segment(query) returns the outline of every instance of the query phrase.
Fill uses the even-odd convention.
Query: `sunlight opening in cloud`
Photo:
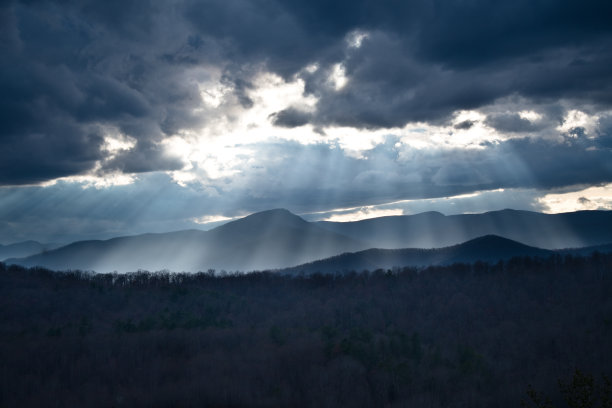
[[[233,220],[237,218],[238,217],[228,217],[220,215],[208,215],[204,216],[198,217],[192,219],[192,221],[198,224],[204,225],[214,223],[218,223],[220,222]]]
[[[476,122],[485,120],[487,116],[480,112],[472,110],[462,110],[455,112],[453,122],[452,120],[453,125],[456,125],[466,121]]]
[[[583,210],[596,210],[601,209],[608,210],[612,210],[612,184],[608,184],[603,186],[590,187],[582,190],[570,192],[547,194],[537,200],[544,208],[544,212],[551,213],[569,212]]]
[[[363,160],[370,160],[368,152],[385,143],[389,137],[397,138],[393,148],[397,153],[397,160],[404,163],[423,159],[420,152],[460,149],[485,149],[492,143],[497,143],[506,138],[485,124],[486,115],[476,111],[460,111],[449,125],[437,126],[424,123],[410,123],[402,128],[376,129],[361,129],[354,127],[328,126],[317,132],[309,124],[293,128],[275,127],[269,118],[272,113],[297,105],[304,109],[314,109],[317,100],[313,97],[303,97],[304,83],[299,79],[286,83],[282,78],[272,75],[264,75],[254,82],[255,86],[247,94],[255,103],[250,109],[244,110],[232,120],[225,118],[219,119],[217,130],[223,137],[208,134],[211,128],[203,129],[201,134],[195,131],[184,132],[179,136],[166,139],[165,146],[170,154],[180,157],[189,164],[181,171],[170,173],[177,184],[184,185],[198,180],[205,185],[211,181],[248,173],[258,166],[267,166],[267,163],[259,163],[260,158],[256,157],[257,147],[262,142],[280,143],[292,141],[305,145],[322,143],[334,148],[340,148],[347,157]],[[456,126],[469,120],[469,127]]]
[[[194,181],[198,181],[205,182],[230,177],[242,172],[245,166],[254,153],[246,146],[238,145],[227,145],[224,139],[203,140],[203,139],[188,140],[177,138],[169,146],[170,151],[176,152],[189,163],[186,167],[178,171],[169,172],[174,181],[181,185],[185,185]]]
[[[169,174],[174,182],[183,187],[187,187],[188,184],[196,181],[197,177],[195,173],[193,173],[185,171],[174,171]]]
[[[532,110],[524,110],[518,112],[519,117],[523,119],[528,120],[531,122],[537,121],[541,119],[542,119],[542,115],[539,113]]]
[[[258,157],[261,143],[297,142],[303,145],[326,144],[331,149],[340,148],[346,157],[361,160],[380,160],[378,153],[368,154],[389,140],[394,142],[390,158],[399,164],[425,160],[433,154],[442,154],[456,150],[482,150],[518,135],[500,132],[487,124],[487,114],[477,110],[459,110],[447,124],[409,123],[402,127],[371,129],[352,127],[329,126],[317,127],[308,123],[292,128],[275,125],[274,116],[287,108],[315,114],[318,100],[315,96],[305,94],[305,81],[297,75],[287,81],[276,74],[263,71],[250,79],[250,85],[243,90],[244,95],[253,103],[247,106],[241,103],[234,90],[215,73],[204,72],[198,85],[202,99],[201,109],[206,121],[198,127],[182,130],[161,142],[166,154],[179,158],[186,164],[182,170],[167,172],[178,185],[187,186],[194,183],[223,192],[242,188],[258,169],[266,169],[270,165]],[[135,141],[118,133],[108,132],[106,148],[110,154],[135,147]],[[597,124],[596,119],[578,111],[571,111],[564,122],[563,129],[570,130],[579,125],[592,126]],[[340,63],[334,65],[329,79],[336,90],[340,90],[348,81],[344,66]],[[533,121],[541,120],[541,115],[533,110],[515,111],[521,118]],[[108,181],[96,185],[128,183],[130,178],[110,177]],[[354,32],[348,38],[358,42],[367,37],[366,33]],[[303,68],[312,71],[320,69],[316,63]],[[304,164],[304,170],[296,172],[302,175],[308,166]],[[362,216],[363,212],[360,207],[356,212]]]
[[[313,131],[311,125],[290,129],[275,127],[270,119],[271,115],[288,108],[294,108],[307,112],[314,110],[317,100],[314,96],[304,96],[304,81],[298,77],[291,81],[287,81],[275,74],[263,72],[257,75],[252,81],[252,87],[245,90],[247,97],[254,103],[249,107],[244,107],[236,100],[230,105],[227,89],[222,85],[215,87],[207,83],[200,85],[208,90],[218,89],[217,95],[224,101],[215,107],[210,104],[208,113],[210,117],[205,126],[198,129],[184,130],[164,141],[164,147],[168,153],[182,158],[188,165],[180,171],[169,172],[173,179],[181,185],[197,180],[205,183],[210,180],[233,176],[243,171],[253,160],[253,150],[248,146],[275,139],[293,140],[302,143],[312,143],[319,142],[321,136]]]
[[[403,211],[400,209],[377,209],[373,206],[369,206],[365,207],[361,207],[357,209],[350,212],[338,213],[334,213],[322,219],[322,221],[344,222],[348,222],[380,217],[402,215]]]
[[[308,65],[303,69],[307,72],[311,74],[315,73],[319,68],[319,64],[315,63],[313,63]]]
[[[312,221],[353,221],[380,216],[401,215],[411,215],[431,211],[436,211],[447,215],[458,214],[480,213],[508,208],[539,211],[541,206],[533,199],[539,195],[532,189],[501,189],[486,190],[452,196],[426,199],[409,199],[365,206],[345,208],[339,208],[303,214],[304,217]]]
[[[486,115],[477,111],[460,111],[455,114],[454,118],[449,126],[442,126],[430,125],[426,123],[412,123],[408,124],[402,129],[398,133],[401,137],[402,144],[413,149],[454,149],[456,148],[481,150],[487,148],[482,144],[485,142],[495,142],[509,138],[485,124]]]
[[[436,132],[439,137],[442,146],[456,147],[468,149],[476,149],[481,150],[486,148],[483,143],[501,139],[496,131],[484,124],[484,122],[476,122],[468,129],[453,129],[451,136],[445,132]]]
[[[337,91],[341,90],[348,83],[348,79],[346,75],[345,67],[340,63],[336,63],[338,64],[333,65],[331,72],[328,78],[329,83],[333,86],[333,88]]]
[[[586,113],[578,110],[569,110],[564,118],[563,123],[556,128],[560,132],[567,134],[571,134],[571,131],[577,128],[583,128],[586,135],[590,137],[595,137],[595,131],[598,126],[599,116],[590,116]]]
[[[254,107],[245,112],[253,122],[258,122],[261,120],[258,114],[263,113],[269,113],[263,117],[268,118],[270,113],[295,106],[301,109],[309,111],[313,110],[317,102],[317,98],[311,95],[305,96],[304,93],[305,83],[300,77],[291,82],[287,82],[277,75],[270,73],[263,73],[256,77],[253,84],[255,88],[249,92],[249,97],[254,101]]]
[[[368,33],[360,30],[356,30],[351,32],[347,35],[347,39],[348,47],[351,48],[360,48],[364,39],[368,39],[369,35]]]
[[[389,129],[366,131],[355,128],[347,127],[334,127],[325,128],[325,137],[321,139],[329,143],[335,143],[346,152],[349,157],[360,158],[364,158],[364,153],[369,150],[384,142],[386,136],[392,133]]]
[[[103,175],[97,175],[92,172],[93,174],[64,177],[52,180],[41,184],[41,186],[46,187],[54,186],[60,182],[79,184],[84,189],[90,188],[103,189],[118,186],[123,186],[133,184],[138,178],[134,175],[121,173],[119,172],[107,173]]]
[[[183,186],[198,180],[205,186],[214,180],[229,180],[237,175],[249,173],[250,169],[267,164],[258,162],[257,147],[260,143],[291,141],[306,145],[322,143],[334,148],[340,148],[346,156],[361,160],[370,160],[368,152],[383,144],[390,136],[396,138],[395,149],[399,163],[419,159],[421,151],[426,155],[428,150],[439,152],[459,149],[484,150],[490,146],[521,135],[501,132],[487,124],[487,114],[477,110],[460,110],[455,113],[451,122],[446,124],[409,123],[402,127],[371,129],[341,126],[315,126],[308,123],[294,127],[283,127],[275,124],[274,116],[288,108],[307,113],[316,113],[318,99],[313,95],[305,94],[305,81],[297,75],[288,80],[270,72],[262,71],[250,79],[250,85],[244,89],[244,94],[253,104],[243,107],[232,89],[221,80],[220,73],[210,72],[202,75],[203,81],[198,85],[203,99],[203,113],[207,118],[204,126],[182,131],[162,143],[168,154],[180,157],[187,165],[180,171],[168,172],[177,183]],[[328,79],[335,90],[341,90],[348,82],[344,66],[340,63],[333,65]],[[571,111],[563,124],[568,130],[578,125],[593,122],[594,118],[588,118],[583,112]],[[532,110],[521,110],[516,112],[521,118],[533,121],[541,120],[541,114]],[[356,31],[346,37],[355,46],[367,37],[367,33]],[[313,63],[303,68],[307,72],[313,72],[321,68]]]
[[[198,84],[199,91],[203,102],[209,107],[214,108],[218,108],[224,101],[227,95],[231,93],[232,89],[227,85],[222,83],[218,81],[210,81],[212,82]]]
[[[315,108],[318,99],[311,95],[304,95],[305,82],[300,78],[296,78],[292,81],[286,81],[281,77],[275,74],[264,72],[257,75],[252,81],[252,87],[244,91],[253,104],[249,107],[243,107],[236,100],[232,106],[223,106],[223,109],[212,110],[211,117],[204,127],[180,135],[188,139],[198,139],[194,142],[207,143],[211,140],[224,139],[224,145],[228,146],[260,142],[281,134],[293,139],[313,139],[317,136],[312,130],[304,131],[304,129],[282,129],[274,126],[270,118],[272,115],[288,108],[294,108],[306,112],[312,112]]]
[[[203,169],[208,177],[213,180],[232,176],[242,172],[242,165],[246,161],[241,157],[245,151],[249,156],[253,156],[247,149],[221,147],[214,150],[214,154],[208,154],[204,160],[198,163],[199,168]]]
[[[161,144],[168,155],[181,158],[184,163],[186,163],[186,169],[192,168],[190,161],[192,155],[194,151],[193,146],[186,140],[182,138],[177,136],[173,136],[162,141]]]
[[[135,139],[120,132],[117,128],[111,127],[104,127],[104,143],[102,146],[102,150],[108,152],[110,156],[113,156],[119,152],[129,150],[136,146],[136,139]]]
[[[181,171],[168,172],[179,185],[186,185],[198,181],[205,187],[215,180],[225,180],[233,186],[243,185],[246,176],[256,168],[267,168],[267,163],[260,163],[261,158],[257,157],[259,143],[271,143],[296,142],[303,145],[326,144],[332,149],[340,148],[347,157],[362,160],[377,160],[369,152],[385,143],[389,137],[396,138],[394,150],[398,153],[392,160],[404,163],[427,159],[428,155],[457,150],[484,150],[511,138],[524,137],[523,134],[499,131],[487,122],[488,114],[486,110],[460,110],[455,112],[450,122],[443,124],[432,124],[421,122],[411,122],[402,127],[371,129],[341,126],[323,126],[307,123],[292,127],[284,127],[275,123],[277,113],[290,109],[310,114],[316,114],[318,100],[316,96],[305,94],[305,81],[297,75],[287,80],[273,73],[262,71],[249,80],[250,85],[243,90],[245,95],[253,104],[246,106],[241,104],[233,89],[221,80],[220,73],[207,72],[199,86],[202,94],[206,123],[200,127],[182,131],[162,143],[168,154],[179,157],[187,164]],[[563,123],[556,131],[570,132],[576,127],[584,127],[589,135],[595,135],[598,118],[577,110],[571,110],[567,115]],[[344,66],[340,63],[331,66],[328,79],[333,88],[340,91],[348,82]],[[518,108],[514,111],[505,107],[504,114],[514,114],[531,122],[544,120],[541,114],[532,109]],[[347,36],[347,41],[357,47],[367,37],[367,33],[356,31]],[[312,72],[321,69],[318,64],[314,63],[303,67],[304,72]],[[125,147],[130,145],[114,141],[114,146]]]

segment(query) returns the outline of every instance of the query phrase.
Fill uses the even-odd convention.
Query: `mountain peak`
[[[440,212],[436,211],[427,211],[419,213],[418,213],[411,216],[424,217],[445,217],[445,215]]]
[[[288,216],[299,217],[288,210],[283,208],[276,208],[274,209],[266,210],[258,212],[251,214],[245,218],[257,216]]]
[[[474,238],[463,243],[458,245],[481,245],[479,246],[485,245],[489,246],[512,245],[525,245],[517,241],[494,234],[489,234]]]
[[[305,220],[285,209],[273,209],[251,214],[247,216],[227,223],[216,228],[210,231],[217,231],[227,233],[247,233],[251,234],[268,230],[273,227],[281,225],[291,227],[301,227],[308,223]]]
[[[259,212],[251,214],[237,221],[255,221],[253,220],[261,221],[277,223],[282,222],[303,223],[307,222],[287,209],[279,208]]]
[[[500,257],[504,254],[519,253],[523,253],[526,255],[534,255],[545,252],[545,251],[539,248],[527,245],[517,241],[494,234],[490,234],[472,239],[456,246],[461,248],[463,252],[470,253],[473,251],[478,252],[481,256]]]

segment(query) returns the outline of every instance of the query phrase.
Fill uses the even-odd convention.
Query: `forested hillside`
[[[91,275],[78,272],[63,273],[0,265],[0,406],[69,406],[92,407],[125,406],[303,406],[518,407],[529,386],[558,400],[557,379],[570,377],[576,368],[595,375],[610,374],[612,334],[612,255],[595,254],[587,258],[557,255],[546,259],[518,258],[492,265],[480,263],[418,269],[410,268],[356,274],[292,277],[268,273],[216,276],[212,272],[196,274],[147,273]]]
[[[347,253],[290,268],[285,268],[280,272],[293,274],[324,273],[340,273],[353,270],[357,271],[383,269],[391,269],[400,265],[418,267],[440,265],[449,265],[455,263],[473,263],[478,261],[489,262],[527,256],[544,258],[552,255],[556,252],[524,245],[518,242],[497,236],[491,235],[481,237],[456,245],[444,248],[424,249],[409,248],[401,249],[370,249],[353,253]],[[596,251],[592,248],[583,248],[575,250],[564,250],[568,254],[574,255],[574,251],[587,256]]]

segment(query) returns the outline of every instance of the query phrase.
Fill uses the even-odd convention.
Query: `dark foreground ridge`
[[[610,378],[612,333],[612,255],[595,253],[587,257],[555,254],[545,258],[521,257],[491,264],[484,262],[342,274],[292,276],[266,272],[238,275],[148,273],[115,274],[63,273],[0,264],[0,406],[103,407],[115,406],[246,407],[259,406],[300,407],[506,407],[518,408],[530,387],[551,397],[555,407],[564,407],[557,380],[570,378],[576,368],[600,378],[601,372]]]
[[[473,263],[478,261],[494,263],[500,260],[505,260],[515,257],[529,256],[534,257],[549,257],[556,252],[524,245],[518,242],[494,235],[486,235],[461,244],[439,249],[370,249],[354,253],[348,253],[283,270],[287,273],[340,273],[348,271],[355,271],[400,268],[406,266],[426,267],[432,265],[449,265],[455,263]],[[583,249],[589,254],[588,249]]]

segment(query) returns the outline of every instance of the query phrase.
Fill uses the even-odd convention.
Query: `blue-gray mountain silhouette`
[[[41,253],[45,251],[51,250],[56,248],[60,245],[54,244],[45,244],[31,240],[20,242],[4,245],[0,245],[0,261],[11,258],[20,258],[29,256]]]
[[[437,212],[429,212],[408,216],[390,216],[345,223],[335,222],[319,222],[318,225],[329,230],[369,243],[371,248],[436,248],[453,245],[486,235],[497,235],[540,248],[553,249],[583,247],[612,243],[612,211],[583,211],[555,214],[548,214],[510,209],[479,214],[467,214],[446,216]]]
[[[240,270],[245,271],[291,267],[349,252],[362,251],[371,248],[397,249],[402,248],[438,248],[447,247],[488,235],[495,235],[523,243],[529,246],[546,249],[591,246],[612,243],[612,211],[586,211],[553,215],[522,211],[506,210],[480,214],[447,216],[433,212],[407,216],[384,217],[354,222],[308,222],[286,210],[279,209],[256,213],[208,231],[192,230],[122,237],[101,241],[81,241],[47,252],[21,259],[8,259],[7,263],[16,263],[26,266],[42,266],[54,269],[81,269],[101,272],[146,270],[203,271],[210,269]],[[445,253],[444,261],[468,261],[472,259],[497,260],[500,250],[489,237],[486,241],[472,241],[474,256],[465,256],[468,246],[462,247],[462,257],[452,259],[448,248]],[[354,264],[355,270],[369,269],[375,266],[367,252],[361,255],[362,264]],[[389,266],[402,266],[402,253],[385,252],[385,259],[399,258]],[[515,256],[526,254],[526,250],[511,252],[508,248],[509,243],[504,241],[503,249]],[[436,258],[421,251],[423,262],[438,262]]]
[[[455,263],[472,263],[478,261],[493,263],[511,258],[528,256],[537,257],[547,257],[555,253],[554,251],[542,249],[525,245],[518,242],[494,235],[487,235],[453,246],[435,249],[408,248],[404,249],[370,249],[353,253],[347,253],[291,268],[286,269],[285,272],[294,273],[335,273],[340,272],[385,269],[410,266],[415,267],[438,265],[447,265]]]
[[[174,271],[205,271],[209,269],[244,270],[269,269],[295,265],[349,251],[364,249],[365,244],[308,222],[286,210],[279,209],[257,213],[221,226],[209,231],[189,230],[158,234],[147,234],[116,238],[107,240],[79,241],[52,251],[23,259],[11,259],[6,262],[30,266],[42,266],[54,269],[82,269],[102,272],[115,271],[134,271],[140,269],[155,270],[168,269]]]

